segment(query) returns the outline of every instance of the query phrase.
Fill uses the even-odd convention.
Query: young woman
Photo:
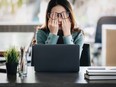
[[[73,11],[70,4],[67,0],[50,0],[50,3],[49,1],[48,6],[46,12],[46,21],[45,26],[40,29],[38,29],[36,37],[37,41],[37,44],[76,44],[80,46],[80,50],[82,50],[83,42],[84,39],[82,30],[78,29],[80,28],[75,29],[74,27],[76,23],[75,24],[74,14],[73,16]]]

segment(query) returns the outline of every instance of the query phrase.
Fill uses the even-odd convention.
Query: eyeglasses
[[[50,18],[54,20],[60,18],[65,19],[69,18],[69,12],[65,11],[64,11],[60,13],[54,12],[48,13],[48,18]]]

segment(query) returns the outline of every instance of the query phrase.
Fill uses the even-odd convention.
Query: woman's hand
[[[48,27],[50,31],[50,33],[57,35],[58,31],[58,19],[55,19],[55,16],[57,15],[53,14],[53,17],[54,19],[49,18],[48,23]]]
[[[71,23],[69,18],[64,17],[65,16],[66,16],[63,12],[62,16],[63,14],[64,19],[62,21],[62,28],[64,35],[64,36],[68,36],[71,35]],[[66,19],[65,20],[65,18],[66,18]]]

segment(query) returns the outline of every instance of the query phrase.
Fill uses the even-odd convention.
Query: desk
[[[1,32],[0,35],[0,53],[2,56],[4,52],[9,49],[9,47],[15,46],[19,51],[20,49],[20,47],[23,46],[24,47],[25,45],[25,51],[29,51],[28,50],[29,47],[31,42],[34,35],[34,33],[32,32]]]
[[[25,77],[22,81],[20,77],[18,77],[18,74],[16,79],[12,77],[11,78],[7,78],[7,77],[6,73],[0,73],[0,87],[2,86],[3,87],[10,87],[8,86],[13,87],[15,86],[20,87],[102,87],[100,86],[105,87],[116,87],[116,81],[114,80],[110,81],[112,80],[108,81],[110,80],[104,81],[96,81],[90,82],[84,79],[84,75],[85,71],[87,68],[88,67],[80,67],[80,69],[79,73],[46,73],[48,72],[44,73],[40,72],[39,73],[35,72],[33,67],[28,67],[28,72],[27,77]]]

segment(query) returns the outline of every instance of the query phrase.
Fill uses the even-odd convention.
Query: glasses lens
[[[51,13],[53,12],[49,13],[48,14],[48,18],[50,18],[54,20],[55,19],[57,19],[57,13]]]
[[[69,12],[64,11],[63,13],[62,11],[62,17],[65,19],[69,17]]]

